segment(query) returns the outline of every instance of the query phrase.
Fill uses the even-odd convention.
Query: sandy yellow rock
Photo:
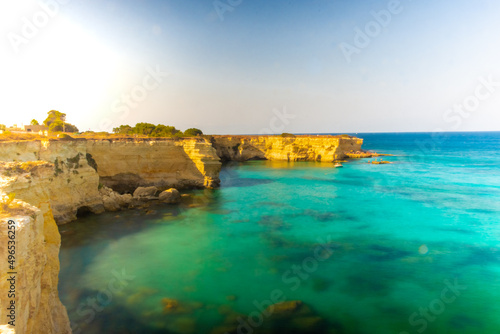
[[[331,162],[342,159],[346,157],[346,153],[351,152],[361,151],[363,140],[359,138],[346,136],[300,136],[292,137],[270,136],[214,136],[213,144],[218,154],[223,160],[240,161],[244,161],[254,159],[264,159],[278,161],[312,161]]]

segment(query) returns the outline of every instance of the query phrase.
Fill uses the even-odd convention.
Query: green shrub
[[[289,133],[283,133],[279,136],[284,137],[292,137],[292,138],[296,137],[296,135]]]

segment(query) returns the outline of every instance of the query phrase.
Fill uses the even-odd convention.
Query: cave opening
[[[88,206],[83,206],[79,208],[78,207],[76,215],[78,219],[79,218],[85,217],[93,213]]]

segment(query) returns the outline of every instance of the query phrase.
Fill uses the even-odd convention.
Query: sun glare
[[[2,111],[3,120],[7,125],[29,123],[32,116],[43,118],[47,110],[58,109],[71,115],[71,122],[84,124],[85,116],[92,112],[103,99],[107,91],[116,80],[122,57],[97,39],[61,14],[55,17],[45,27],[40,28],[36,36],[29,40],[26,44],[20,45],[18,55],[12,50],[7,49],[1,66],[4,78],[0,87],[3,92],[8,91],[6,110]]]

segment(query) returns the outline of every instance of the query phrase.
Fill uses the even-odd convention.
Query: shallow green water
[[[499,133],[453,137],[435,150],[424,152],[417,150],[418,135],[404,137],[375,135],[365,137],[365,146],[401,156],[387,158],[397,163],[389,165],[369,165],[366,160],[352,161],[337,170],[327,163],[284,163],[257,161],[224,166],[221,189],[189,192],[193,197],[179,206],[152,207],[153,212],[131,211],[87,217],[61,227],[63,242],[61,253],[60,296],[68,310],[75,332],[90,333],[208,333],[230,317],[239,314],[243,322],[280,291],[287,300],[301,300],[325,321],[306,331],[296,328],[296,333],[500,333],[500,208]],[[184,309],[173,314],[163,311],[162,298],[176,299]],[[252,326],[251,318],[241,333],[256,331],[266,326]],[[273,332],[280,332],[278,323]]]

